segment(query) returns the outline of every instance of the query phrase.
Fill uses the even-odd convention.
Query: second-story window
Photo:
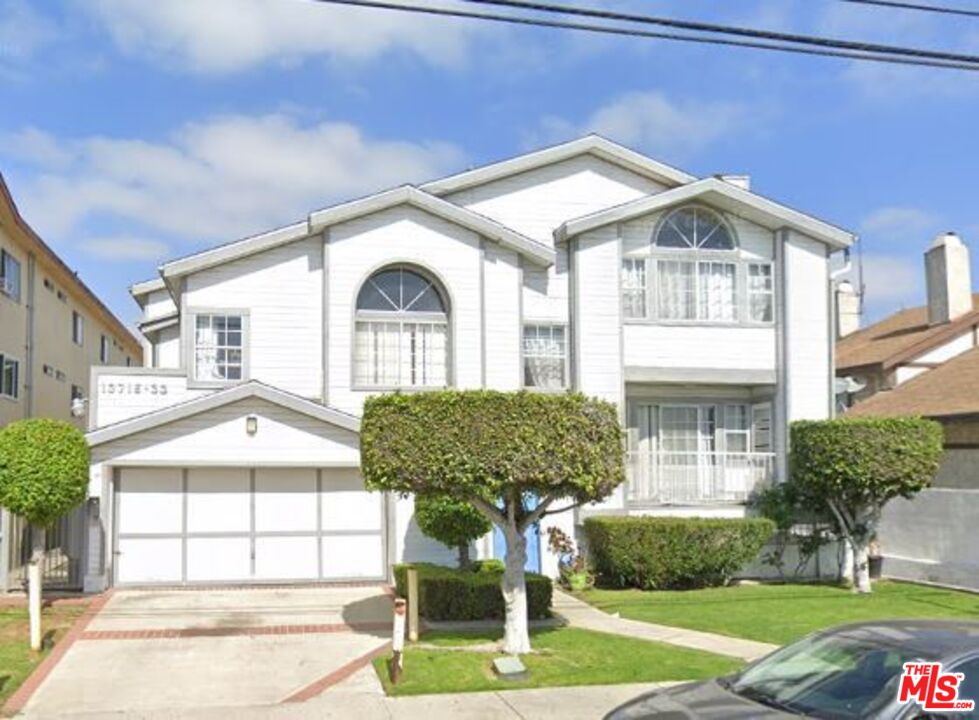
[[[109,361],[109,339],[106,335],[101,335],[100,342],[100,362],[103,364],[107,364]]]
[[[5,250],[0,250],[0,293],[5,295],[18,302],[20,301],[20,262]]]
[[[197,314],[195,321],[194,352],[194,380],[205,382],[240,381],[244,375],[244,325],[242,316],[235,314]]]
[[[19,395],[19,361],[11,357],[0,354],[0,395],[12,399],[17,399]]]
[[[448,385],[449,351],[449,321],[447,304],[441,291],[431,280],[411,268],[398,266],[384,269],[374,274],[365,283],[358,294],[356,306],[353,385],[361,387],[441,387]]]
[[[72,341],[79,346],[83,345],[84,339],[84,319],[82,315],[76,311],[72,311]]]
[[[552,390],[565,388],[567,384],[567,334],[564,325],[535,324],[524,326],[523,339],[524,384],[526,387]]]
[[[750,313],[750,319],[755,322],[772,322],[774,313],[774,285],[772,264],[765,264],[753,263],[748,266],[748,301]]]

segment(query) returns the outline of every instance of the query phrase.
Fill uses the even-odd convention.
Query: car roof
[[[823,632],[824,636],[841,635],[888,645],[900,646],[934,659],[955,657],[971,651],[979,651],[979,622],[962,620],[904,620],[896,619],[847,624]]]

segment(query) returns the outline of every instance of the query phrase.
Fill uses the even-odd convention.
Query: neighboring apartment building
[[[628,482],[605,503],[553,518],[571,531],[587,512],[628,513],[740,514],[754,486],[785,476],[788,421],[829,416],[833,410],[831,254],[852,244],[851,233],[751,192],[745,177],[699,179],[599,137],[591,136],[418,186],[406,186],[313,212],[295,224],[166,263],[157,278],[131,288],[143,311],[146,368],[94,368],[89,439],[93,449],[85,586],[91,590],[124,584],[363,580],[388,578],[392,562],[419,560],[452,562],[453,552],[422,536],[413,519],[413,500],[366,492],[359,474],[358,420],[365,397],[380,392],[448,387],[554,392],[572,389],[616,403],[629,433]],[[533,538],[531,566],[553,574],[557,562]],[[479,557],[495,554],[492,536],[475,544]]]
[[[969,250],[958,236],[951,233],[938,237],[925,254],[927,305],[903,310],[838,341],[837,372],[855,391],[848,398],[847,416],[922,416],[941,421],[945,432],[945,455],[933,486],[911,500],[895,499],[884,510],[879,537],[886,575],[979,588],[979,546],[976,542],[976,519],[979,515],[979,297],[972,293]]]
[[[0,370],[0,426],[28,417],[51,417],[71,422],[85,429],[84,402],[89,396],[90,369],[94,366],[138,366],[142,364],[142,348],[137,340],[97,297],[31,228],[21,216],[4,181],[0,175]],[[22,525],[0,510],[0,590],[5,588],[4,579],[17,584],[22,563]],[[52,546],[61,542],[57,531],[50,536]],[[63,574],[65,563],[60,563],[57,571]]]

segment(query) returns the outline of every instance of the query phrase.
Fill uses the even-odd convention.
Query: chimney
[[[718,175],[714,176],[723,181],[747,191],[751,191],[751,175],[718,174]]]
[[[861,304],[861,297],[850,281],[845,280],[838,283],[836,287],[836,304],[837,320],[836,325],[837,339],[844,337],[858,330],[860,326]]]
[[[928,313],[929,325],[935,325],[949,322],[973,310],[969,249],[955,232],[948,232],[935,238],[925,255]]]

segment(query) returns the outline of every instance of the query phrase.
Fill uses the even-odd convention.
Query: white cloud
[[[594,111],[580,126],[559,117],[545,117],[541,122],[541,133],[553,142],[593,131],[621,143],[641,148],[651,154],[671,158],[684,157],[701,150],[723,137],[730,135],[744,120],[748,113],[746,106],[734,102],[694,100],[673,100],[658,91],[630,93],[619,97]]]
[[[100,136],[64,140],[30,127],[0,140],[0,148],[19,148],[20,156],[35,163],[35,177],[22,194],[22,210],[42,234],[65,239],[87,220],[125,222],[144,228],[135,235],[169,235],[189,240],[228,239],[264,230],[305,217],[309,211],[339,200],[403,183],[436,177],[462,165],[462,153],[452,145],[437,142],[419,143],[368,138],[354,125],[327,122],[303,126],[293,116],[277,114],[256,117],[232,115],[184,125],[164,142]]]
[[[930,234],[934,233],[940,219],[932,213],[913,207],[889,206],[876,209],[865,217],[860,226],[862,232],[878,240],[892,244],[905,243],[924,248],[931,239]]]
[[[232,73],[270,62],[291,64],[313,55],[363,61],[396,49],[408,50],[437,65],[455,65],[464,58],[468,38],[475,31],[474,24],[450,20],[437,22],[428,16],[387,10],[338,6],[304,0],[86,0],[80,6],[100,20],[122,51],[187,70],[208,74]]]
[[[163,260],[169,255],[169,246],[161,241],[130,237],[105,237],[84,240],[81,247],[90,254],[104,260],[123,262],[133,260],[142,260],[155,262]]]
[[[7,61],[22,61],[28,59],[38,51],[56,38],[57,32],[55,26],[49,19],[38,13],[24,0],[0,0],[0,63]]]

